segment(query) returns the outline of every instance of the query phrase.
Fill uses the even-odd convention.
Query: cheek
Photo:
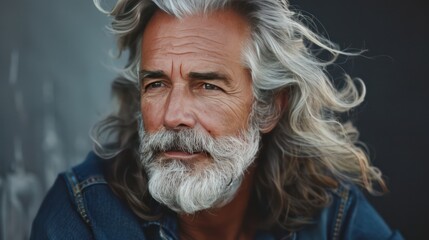
[[[247,128],[247,121],[250,111],[251,104],[234,98],[232,99],[219,99],[208,101],[199,101],[198,107],[199,111],[199,122],[206,130],[214,135],[231,135],[237,133],[238,130]]]
[[[159,102],[155,101],[150,101],[143,99],[141,99],[141,109],[142,118],[144,125],[145,131],[150,132],[157,131],[155,130],[159,129],[162,124],[161,114],[159,114],[160,104]]]

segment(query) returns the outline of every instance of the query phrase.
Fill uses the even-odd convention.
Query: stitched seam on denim
[[[94,177],[90,177],[79,183],[80,192],[81,191],[82,191],[86,188],[93,185],[98,184],[107,184],[106,180],[101,176],[92,176]]]
[[[177,240],[176,236],[169,231],[169,229],[164,227],[163,224],[160,223],[159,226],[159,230],[160,236],[162,240],[175,240],[175,239]]]
[[[68,171],[66,174],[67,178],[71,184],[72,186],[73,193],[77,207],[77,209],[82,218],[86,224],[91,225],[88,215],[85,208],[84,203],[83,197],[80,185],[77,180],[76,177],[72,171]]]
[[[168,240],[168,238],[166,237],[164,232],[162,226],[160,226],[160,231],[159,229],[161,239],[164,240]]]
[[[343,188],[341,192],[340,191],[341,200],[337,215],[335,222],[335,224],[333,236],[333,240],[338,240],[339,238],[342,222],[343,217],[344,213],[345,206],[348,200],[349,195],[349,191],[347,189]]]
[[[154,225],[160,227],[161,225],[160,223],[152,221],[149,221],[144,223],[143,222],[142,227],[146,228]]]

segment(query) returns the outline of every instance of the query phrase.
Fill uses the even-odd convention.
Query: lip
[[[168,157],[169,158],[181,159],[186,160],[194,159],[197,157],[199,157],[205,155],[203,152],[190,153],[186,152],[178,151],[166,151],[168,152],[163,152],[164,156]]]

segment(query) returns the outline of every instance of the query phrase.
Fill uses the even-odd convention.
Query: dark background
[[[116,73],[110,69],[113,64],[107,52],[115,47],[113,39],[103,27],[109,23],[109,19],[97,11],[90,0],[16,0],[0,2],[0,217],[0,240],[27,239],[30,224],[43,196],[59,172],[81,161],[90,148],[89,127],[109,111],[109,85]],[[373,163],[381,169],[386,177],[390,192],[380,197],[370,197],[370,200],[392,228],[399,229],[407,239],[427,239],[429,235],[429,215],[428,198],[429,160],[426,151],[429,147],[429,101],[427,72],[429,68],[428,9],[424,1],[372,0],[294,0],[290,2],[296,10],[305,10],[304,15],[313,15],[320,31],[343,48],[368,49],[364,56],[350,59],[340,66],[353,77],[363,78],[368,90],[366,101],[351,115],[361,132],[360,139],[367,144]],[[123,62],[115,62],[119,67]]]
[[[0,221],[0,240],[19,240],[28,239],[31,223],[44,195],[53,182],[58,173],[82,161],[91,148],[91,142],[88,136],[90,126],[107,113],[110,107],[110,83],[116,74],[110,67],[113,61],[108,52],[115,47],[114,41],[105,28],[110,20],[95,8],[91,0],[0,0]]]
[[[390,192],[381,197],[370,197],[370,200],[392,228],[400,229],[406,239],[429,239],[429,157],[427,153],[429,146],[429,81],[428,77],[429,63],[429,9],[426,1],[366,0],[357,1],[347,0],[293,0],[292,4],[297,10],[301,9],[313,15],[325,29],[332,41],[337,43],[343,48],[368,49],[364,57],[354,58],[341,65],[352,77],[362,78],[367,87],[367,94],[364,104],[357,109],[357,115],[353,114],[355,122],[361,132],[360,139],[367,144],[373,163],[381,169],[386,177]]]

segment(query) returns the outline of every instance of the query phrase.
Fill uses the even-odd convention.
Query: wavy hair
[[[264,206],[263,222],[269,227],[280,226],[293,232],[311,221],[315,214],[328,204],[330,200],[329,189],[337,188],[343,182],[357,184],[372,193],[376,192],[375,185],[385,187],[380,171],[370,163],[362,144],[358,143],[358,132],[350,122],[340,121],[341,114],[357,106],[363,101],[365,94],[365,86],[360,79],[352,79],[346,74],[341,88],[334,87],[326,68],[335,62],[339,55],[359,55],[342,51],[332,42],[314,32],[302,22],[306,19],[301,15],[291,10],[286,0],[119,0],[110,12],[101,7],[100,0],[93,0],[99,9],[113,18],[110,30],[117,36],[119,55],[128,49],[128,62],[121,74],[112,84],[112,91],[118,102],[117,109],[109,116],[94,126],[92,135],[95,152],[103,158],[115,158],[109,174],[111,187],[117,195],[125,199],[134,212],[141,218],[147,220],[159,217],[155,216],[150,206],[152,201],[147,189],[147,176],[138,162],[136,152],[138,148],[137,117],[139,113],[139,89],[138,72],[140,64],[141,39],[145,26],[155,11],[161,10],[180,19],[193,14],[206,14],[219,9],[233,9],[247,19],[251,29],[251,36],[243,52],[243,64],[250,69],[253,83],[253,90],[256,101],[255,113],[262,127],[273,119],[278,119],[278,124],[271,132],[262,136],[262,146],[259,156],[260,161],[255,182],[254,198],[258,206]],[[281,95],[287,96],[287,108],[279,109],[275,102],[275,98]],[[330,56],[328,60],[319,59],[321,52]]]

